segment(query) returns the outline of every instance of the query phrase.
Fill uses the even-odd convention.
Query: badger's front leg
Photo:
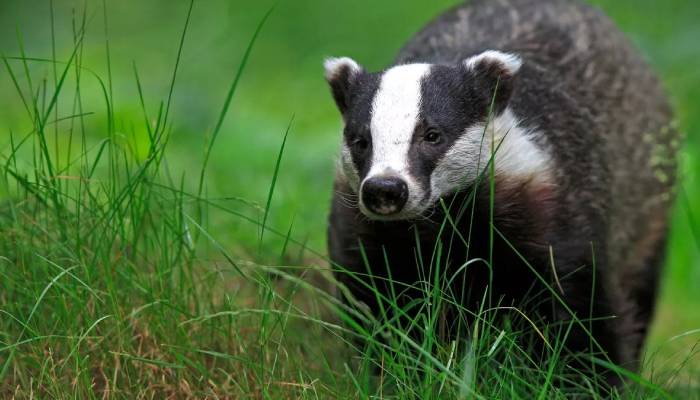
[[[621,358],[618,331],[615,327],[617,323],[613,300],[605,285],[603,262],[597,260],[593,266],[591,259],[583,259],[573,265],[579,265],[559,281],[559,288],[552,290],[561,290],[561,294],[552,300],[554,316],[556,320],[562,324],[562,333],[569,329],[564,342],[566,352],[575,357],[572,366],[581,372],[593,382],[610,388],[617,387],[622,383],[622,378],[618,373],[603,366],[599,361],[603,361],[615,365],[621,365],[626,361]]]
[[[407,223],[397,222],[391,224],[368,220],[347,200],[354,195],[349,187],[342,182],[337,182],[335,188],[337,195],[332,204],[328,234],[329,255],[333,263],[334,274],[341,285],[339,294],[347,306],[354,310],[350,315],[361,328],[368,330],[365,335],[400,314],[409,315],[411,311],[401,308],[412,298],[419,298],[420,294],[415,288],[419,274],[411,245],[414,241],[412,227]]]
[[[563,355],[576,357],[571,365],[595,381],[613,386],[619,385],[620,377],[592,359],[602,360],[615,365],[624,365],[628,360],[623,359],[619,344],[620,336],[618,314],[619,293],[614,293],[610,284],[612,270],[608,264],[599,215],[595,213],[585,214],[573,221],[565,213],[567,199],[562,196],[562,188],[536,184],[531,181],[516,182],[496,178],[492,194],[489,186],[481,189],[476,201],[475,213],[476,219],[469,225],[482,227],[472,248],[472,257],[481,257],[492,260],[494,271],[494,283],[488,286],[495,292],[494,298],[505,298],[524,311],[535,322],[539,316],[545,317],[541,329],[549,331],[551,343],[564,343]],[[492,228],[495,242],[490,244]],[[492,248],[491,252],[483,251]]]

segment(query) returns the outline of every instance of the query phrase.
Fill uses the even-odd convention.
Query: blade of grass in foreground
[[[259,244],[259,250],[261,249],[263,240],[263,236],[265,231],[265,227],[269,213],[271,203],[279,172],[279,168],[281,163],[282,156],[285,148],[286,142],[294,120],[294,116],[292,116],[288,125],[285,132],[282,143],[279,150],[268,194],[266,205],[262,222],[261,226],[261,230]]]
[[[204,177],[212,149],[216,140],[228,111],[232,98],[235,93],[244,70],[246,66],[254,45],[265,23],[275,8],[276,4],[268,10],[258,24],[254,33],[248,44],[238,68],[236,74],[227,94],[224,104],[221,110],[204,155],[204,158],[201,169],[197,194],[201,197],[204,183]]]
[[[180,63],[182,52],[189,25],[194,4],[194,0],[191,0],[190,3],[182,33],[180,39],[175,65],[172,76],[167,100],[165,108],[165,112],[163,120],[163,131],[167,123],[167,118],[169,114],[170,106],[174,90],[177,75]]]
[[[17,347],[16,345],[21,342],[26,331],[26,328],[34,315],[39,306],[42,302],[46,294],[53,285],[62,277],[78,267],[79,266],[74,266],[68,269],[64,269],[59,273],[46,285],[33,306],[27,318],[23,323],[23,327],[15,343],[6,359],[2,368],[0,371],[0,380],[1,382],[8,371],[14,357]]]

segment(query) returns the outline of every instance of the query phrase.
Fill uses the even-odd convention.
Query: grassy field
[[[0,2],[0,365],[0,398],[409,398],[563,398],[590,390],[581,384],[564,393],[555,382],[568,378],[567,361],[557,350],[543,366],[529,360],[518,344],[521,326],[501,327],[486,313],[469,343],[414,342],[393,325],[385,325],[391,350],[376,342],[359,353],[350,338],[368,335],[343,322],[352,311],[337,303],[325,256],[325,229],[341,121],[322,78],[321,62],[325,56],[349,55],[373,70],[387,65],[406,38],[455,0],[356,1],[340,3],[317,0],[282,1],[270,12],[272,3],[250,0],[164,1],[15,1]],[[700,179],[700,69],[700,8],[694,0],[595,0],[626,31],[662,75],[687,138],[681,166],[681,182],[658,313],[648,345],[644,373],[628,377],[640,385],[625,397],[700,399]]]

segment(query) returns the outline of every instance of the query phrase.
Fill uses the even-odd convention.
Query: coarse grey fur
[[[525,60],[510,105],[526,124],[539,128],[556,161],[557,182],[567,195],[564,200],[569,210],[585,210],[607,225],[607,231],[598,233],[605,237],[608,274],[612,285],[622,294],[633,289],[627,286],[646,283],[637,281],[636,276],[648,274],[643,268],[658,268],[661,260],[655,265],[646,265],[640,261],[657,251],[655,244],[665,238],[675,167],[676,136],[666,95],[656,76],[636,49],[611,21],[598,10],[575,0],[476,0],[445,13],[419,33],[400,51],[396,64],[419,62],[454,63],[490,48],[520,55]],[[575,212],[571,223],[584,229],[591,226],[589,216]]]
[[[628,368],[636,368],[654,306],[660,269],[663,262],[676,165],[675,156],[677,141],[670,107],[660,82],[636,49],[602,12],[577,0],[475,0],[444,13],[412,38],[399,53],[394,65],[410,63],[456,64],[485,50],[496,50],[519,55],[523,60],[509,105],[524,126],[537,133],[532,139],[552,157],[556,193],[548,222],[536,225],[542,241],[528,253],[539,263],[548,259],[542,252],[551,250],[563,260],[556,263],[560,277],[581,267],[591,268],[595,264],[595,280],[601,284],[595,300],[605,304],[603,315],[614,316],[598,334],[612,336],[605,350],[613,361]],[[369,249],[380,247],[391,249],[392,244],[378,238],[393,229],[407,230],[408,223],[380,223],[363,218],[356,208],[343,202],[342,197],[356,195],[340,177],[337,181],[329,228],[329,250],[333,261],[355,272],[364,272],[365,268],[356,245],[359,239]],[[584,310],[590,302],[590,282],[584,279],[562,279],[564,297],[574,310]],[[377,252],[375,259],[370,251],[370,267],[384,269],[383,252]],[[508,193],[507,202],[517,203],[520,195],[517,190]],[[339,279],[354,287],[348,278],[340,274]],[[553,318],[565,318],[560,309]],[[543,273],[551,266],[537,265]],[[361,297],[366,294],[356,289],[356,294]]]

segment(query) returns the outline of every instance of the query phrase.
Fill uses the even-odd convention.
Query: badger
[[[527,311],[550,323],[575,321],[564,345],[571,354],[600,354],[617,365],[636,370],[654,309],[660,272],[664,259],[674,181],[675,131],[671,109],[659,79],[631,43],[603,12],[578,0],[473,0],[447,11],[423,28],[401,50],[393,63],[379,72],[370,72],[349,57],[326,59],[325,76],[344,125],[328,228],[329,255],[342,286],[378,317],[382,308],[374,289],[389,297],[391,289],[404,305],[426,294],[420,290],[436,260],[435,246],[442,247],[441,276],[464,275],[449,282],[465,310],[478,310],[486,295],[504,305],[531,304]],[[550,301],[528,301],[538,293]]]

